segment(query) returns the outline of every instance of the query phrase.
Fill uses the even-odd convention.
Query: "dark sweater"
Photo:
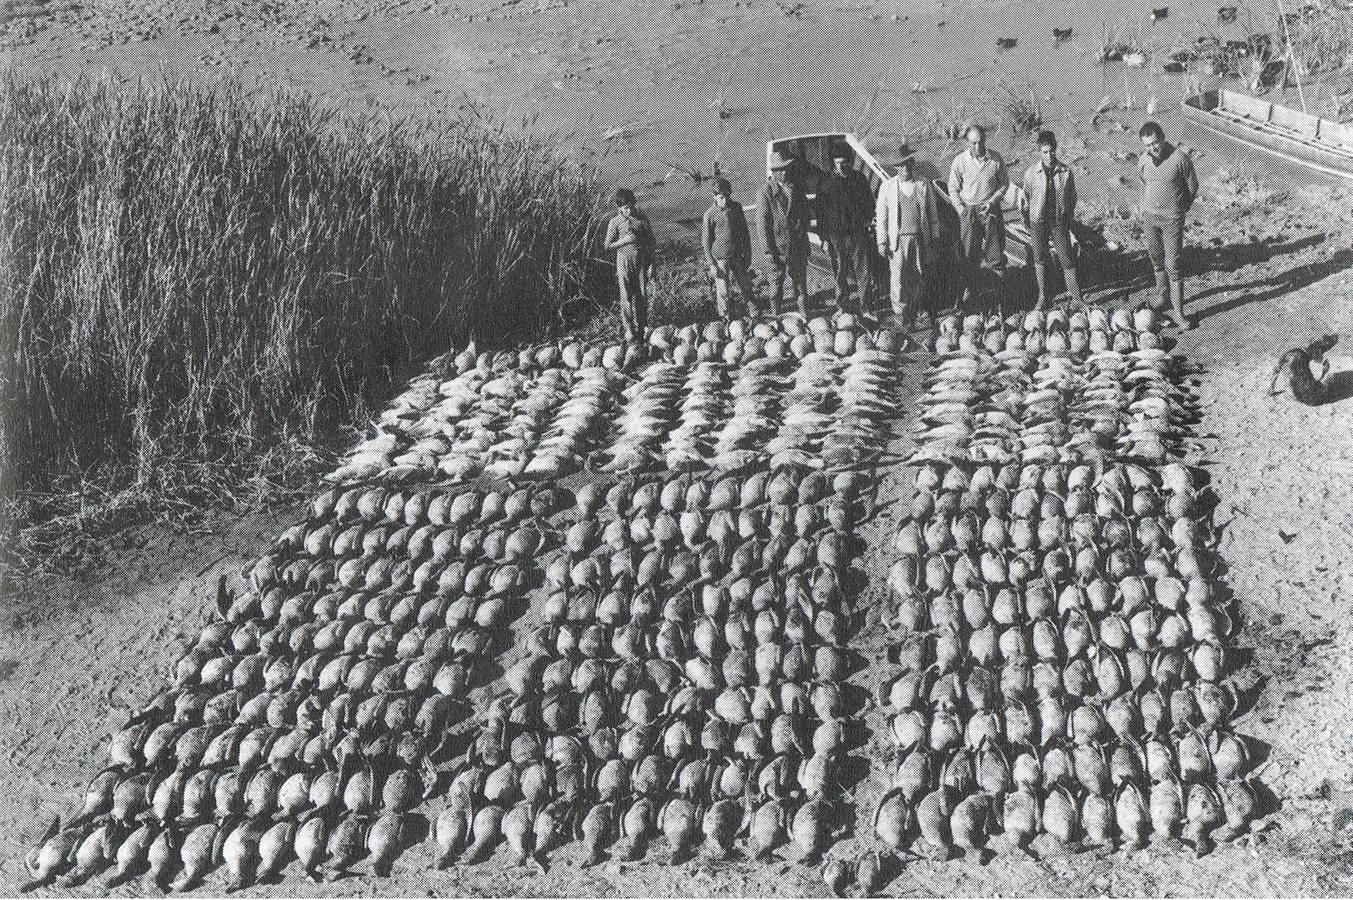
[[[751,253],[750,234],[741,203],[730,200],[725,208],[721,209],[716,202],[704,214],[702,232],[702,245],[707,256],[716,259],[750,259]]]

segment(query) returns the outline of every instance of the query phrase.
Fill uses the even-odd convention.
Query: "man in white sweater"
[[[932,243],[938,236],[938,217],[933,190],[924,179],[916,179],[914,173],[914,153],[904,144],[900,149],[896,174],[881,185],[875,203],[875,232],[879,253],[889,260],[890,303],[893,315],[905,326],[910,326],[915,320],[920,300],[927,258]]]

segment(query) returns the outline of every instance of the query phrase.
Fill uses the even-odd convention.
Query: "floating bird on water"
[[[1153,22],[1159,21],[1167,18],[1169,11],[1168,7],[1163,7],[1161,8],[1153,8],[1151,12],[1151,18]]]
[[[1013,38],[1007,38],[1004,37],[996,39],[996,43],[999,49],[1004,50],[1009,50],[1014,48],[1017,43],[1017,39]]]
[[[1222,23],[1235,21],[1237,16],[1237,7],[1231,6],[1227,6],[1218,8],[1217,15],[1217,20]]]
[[[1073,29],[1071,28],[1055,28],[1054,26],[1053,31],[1054,42],[1059,43],[1067,41],[1071,38]]]

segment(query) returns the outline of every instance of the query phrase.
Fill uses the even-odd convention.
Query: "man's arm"
[[[618,249],[622,245],[619,241],[619,230],[616,222],[613,218],[608,224],[604,245],[605,249],[610,250]]]
[[[874,204],[874,228],[877,247],[880,254],[886,256],[889,248],[888,244],[889,238],[887,225],[888,219],[888,208],[889,182],[884,182],[880,188]]]
[[[714,260],[712,252],[715,208],[711,206],[704,215],[702,223],[702,245],[706,260],[713,266]]]
[[[1002,195],[1009,185],[1008,173],[1003,159],[994,151],[989,150],[988,154],[996,164],[996,175],[989,194],[983,203],[989,210],[993,205],[999,209]]]
[[[1183,181],[1182,188],[1185,200],[1185,210],[1191,207],[1199,192],[1199,185],[1193,163],[1190,155],[1181,150],[1182,156],[1180,167],[1180,173]]]
[[[1075,219],[1075,211],[1078,200],[1074,173],[1068,166],[1066,188],[1067,196],[1067,211],[1068,225]]]
[[[947,186],[949,197],[960,210],[964,207],[960,196],[963,184],[962,174],[960,170],[962,156],[961,154],[953,160]]]
[[[774,239],[772,225],[769,192],[763,187],[758,196],[756,216],[758,235],[762,243],[764,252],[773,258],[779,256],[779,251]]]
[[[731,206],[730,219],[730,229],[734,252],[737,258],[745,262],[750,260],[752,252],[750,233],[742,205]]]

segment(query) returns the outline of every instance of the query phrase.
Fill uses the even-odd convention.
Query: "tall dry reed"
[[[248,96],[236,85],[207,89],[184,83],[141,84],[132,89],[89,77],[65,83],[9,71],[0,77],[0,498],[84,478],[150,486],[178,463],[245,462],[279,441],[316,438],[351,420],[415,365],[467,339],[495,345],[555,329],[601,274],[589,256],[595,240],[597,190],[591,174],[544,143],[473,116],[451,121],[394,122],[388,116],[340,114],[300,95]]]

